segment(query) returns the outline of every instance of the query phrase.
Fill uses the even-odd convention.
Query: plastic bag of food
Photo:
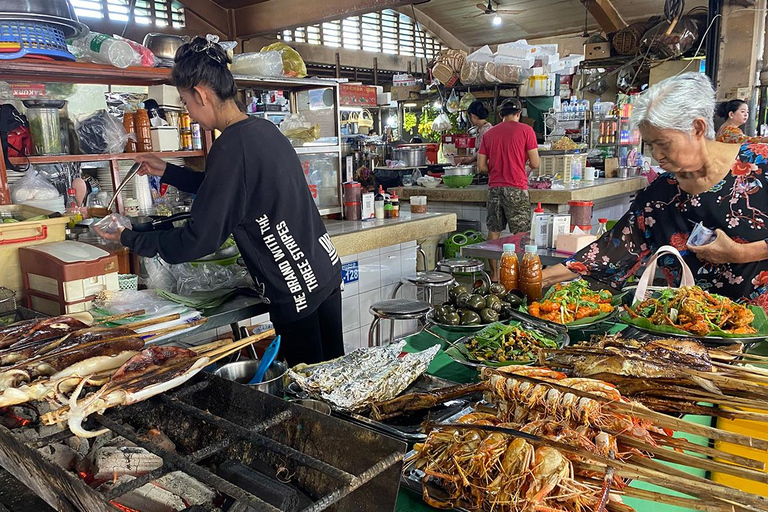
[[[686,53],[698,44],[706,28],[706,16],[683,16],[667,34],[670,22],[664,21],[645,32],[640,42],[641,52],[651,51],[659,57],[668,58],[676,58]]]
[[[92,225],[92,229],[97,228],[105,233],[112,234],[116,233],[123,228],[132,229],[132,222],[126,217],[116,213],[112,213]]]
[[[469,107],[476,99],[476,98],[471,92],[467,92],[467,93],[463,95],[459,103],[460,110],[466,111]]]
[[[284,76],[301,78],[307,76],[307,71],[305,63],[299,53],[294,49],[282,42],[277,42],[262,48],[260,52],[265,52],[276,51],[280,53],[282,59],[283,69],[282,73]]]
[[[283,60],[280,52],[276,51],[265,51],[267,52],[238,54],[234,56],[231,69],[232,73],[237,74],[263,76],[281,76],[283,73]]]
[[[76,117],[76,130],[82,154],[99,154],[122,153],[128,140],[128,136],[121,122],[115,117],[108,114],[106,110],[98,110],[98,111]]]
[[[453,127],[450,119],[446,113],[442,112],[437,117],[433,122],[431,127],[433,131],[437,132],[441,132],[449,130]]]
[[[11,198],[12,202],[16,204],[26,203],[30,201],[34,201],[49,200],[59,198],[61,195],[58,190],[54,186],[41,176],[34,169],[30,169],[21,180],[10,186]]]
[[[141,60],[139,65],[142,67],[156,67],[160,64],[160,60],[156,57],[152,51],[137,42],[115,35],[114,38],[120,41],[126,41],[136,53],[140,55]]]
[[[446,103],[446,108],[450,113],[454,113],[458,112],[460,108],[459,99],[456,93],[456,89],[453,89]]]

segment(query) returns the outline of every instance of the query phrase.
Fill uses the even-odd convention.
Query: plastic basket
[[[63,59],[74,61],[76,57],[68,51],[63,30],[49,23],[34,21],[0,20],[0,43],[16,43],[20,46],[19,50],[10,52],[0,51],[0,59],[5,60],[15,59],[27,56],[39,56]]]
[[[138,289],[138,276],[131,274],[118,274],[118,282],[119,290],[134,290],[134,291]]]

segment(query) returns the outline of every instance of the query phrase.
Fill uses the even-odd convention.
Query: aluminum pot
[[[68,0],[0,0],[0,20],[36,21],[57,24],[64,32],[65,37],[74,38],[88,31],[88,27],[80,23],[71,4]]]
[[[404,162],[407,167],[421,167],[426,165],[426,155],[427,147],[423,145],[401,145],[392,149],[392,160],[396,160]]]
[[[252,387],[261,391],[281,398],[284,396],[285,382],[288,367],[286,363],[281,361],[275,361],[267,371],[263,381],[259,384],[253,385]],[[259,364],[260,360],[245,360],[227,364],[217,369],[213,374],[219,377],[237,382],[241,384],[248,384],[255,374]]]
[[[470,175],[474,174],[474,166],[470,165],[458,165],[460,166],[446,167],[444,170],[444,176],[461,176]]]
[[[148,33],[143,40],[143,45],[153,52],[154,55],[161,59],[173,61],[178,48],[189,41],[189,37],[171,34],[153,33]]]

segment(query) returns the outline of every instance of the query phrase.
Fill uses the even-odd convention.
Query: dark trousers
[[[281,345],[279,358],[286,360],[290,367],[300,363],[312,364],[336,358],[344,354],[341,311],[341,289],[336,289],[326,300],[322,302],[316,311],[308,316],[297,321],[285,324],[274,324],[276,333],[281,336]]]

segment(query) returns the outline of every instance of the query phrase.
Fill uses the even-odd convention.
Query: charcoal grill
[[[182,388],[141,403],[91,416],[89,428],[106,428],[164,459],[162,467],[102,492],[89,486],[73,472],[67,471],[44,458],[37,449],[62,441],[72,435],[68,430],[30,440],[30,435],[23,436],[0,426],[0,464],[58,511],[100,512],[118,510],[109,502],[170,472],[181,471],[253,510],[275,512],[279,509],[216,474],[217,466],[229,460],[239,460],[245,464],[258,463],[281,468],[292,477],[292,482],[313,501],[301,512],[314,512],[329,509],[337,512],[394,510],[406,444],[388,437],[271,396],[251,388],[207,374],[199,374]],[[140,437],[136,432],[151,428],[161,429],[176,445],[176,452],[170,452]]]

